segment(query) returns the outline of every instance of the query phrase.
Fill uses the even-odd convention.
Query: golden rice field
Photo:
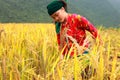
[[[8,23],[10,24],[0,24],[0,80],[120,80],[120,28],[109,28],[107,29],[99,26],[98,30],[101,36],[103,43],[102,45],[94,44],[91,48],[89,54],[80,55],[79,57],[74,56],[74,58],[66,58],[60,59],[61,52],[58,49],[54,25],[52,24],[26,24],[18,23],[20,24],[11,23],[13,24]]]

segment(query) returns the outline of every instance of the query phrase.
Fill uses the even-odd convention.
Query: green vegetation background
[[[47,11],[46,7],[48,3],[52,1],[53,0],[0,0],[0,22],[5,23],[9,23],[13,22],[20,23],[39,23],[52,22],[52,21],[48,14],[47,15]],[[117,1],[111,0],[67,0],[68,6],[68,11],[71,13],[77,13],[81,15],[86,17],[87,18],[93,23],[96,25],[102,25],[108,27],[114,26],[115,27],[119,27],[120,25],[120,7],[118,3],[120,3],[120,1],[116,0]]]

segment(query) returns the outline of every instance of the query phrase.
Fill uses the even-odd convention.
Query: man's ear
[[[65,11],[65,9],[66,8],[62,7],[61,10]]]

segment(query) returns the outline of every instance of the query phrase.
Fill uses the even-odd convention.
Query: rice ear
[[[84,46],[80,46],[77,42],[76,39],[73,38],[73,37],[66,34],[65,36],[71,40],[77,49],[79,54],[80,52],[82,54],[84,50],[90,51],[89,50],[89,49]]]

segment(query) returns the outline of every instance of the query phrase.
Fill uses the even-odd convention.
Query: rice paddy
[[[0,80],[120,80],[120,32],[120,28],[105,28],[101,26],[98,26],[98,29],[101,36],[102,41],[102,45],[94,44],[92,46],[89,52],[89,54],[81,55],[77,58],[75,54],[73,58],[65,58],[61,59],[60,57],[61,53],[58,49],[57,41],[54,24],[50,24],[30,23],[14,23],[2,24],[1,22],[0,27]],[[94,41],[90,39],[93,43],[94,43]]]

